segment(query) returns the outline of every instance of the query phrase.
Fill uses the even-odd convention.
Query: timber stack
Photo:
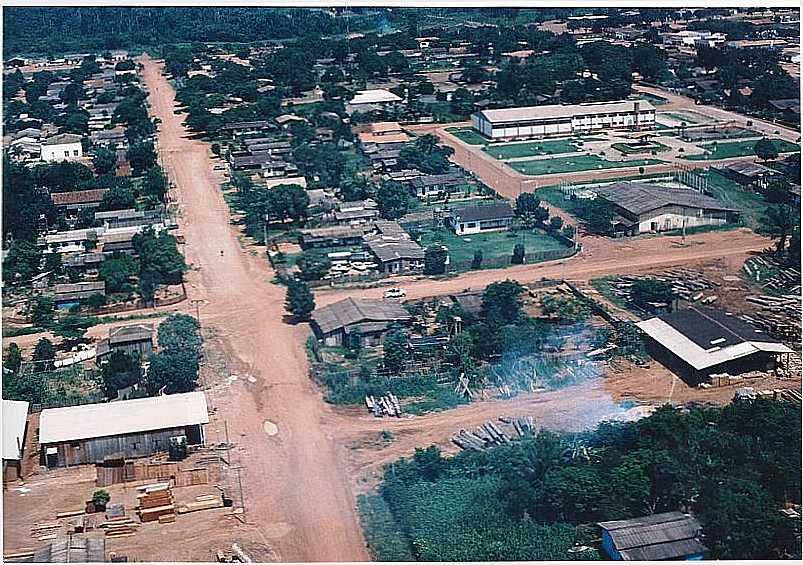
[[[365,403],[369,411],[376,417],[381,417],[385,415],[399,417],[401,416],[401,407],[397,396],[391,393],[386,394],[377,399],[372,395],[365,397]]]
[[[158,521],[162,523],[175,520],[176,507],[169,481],[136,487],[139,492],[137,496],[138,502],[138,506],[137,511],[142,522]]]
[[[177,513],[182,514],[197,511],[223,507],[224,503],[221,495],[210,494],[206,495],[196,496],[194,502],[179,505],[177,508]]]

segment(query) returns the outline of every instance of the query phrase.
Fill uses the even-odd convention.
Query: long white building
[[[655,107],[647,101],[637,100],[571,105],[552,105],[486,110],[472,114],[472,126],[476,131],[493,140],[521,139],[586,133],[608,129],[652,129],[655,125]]]

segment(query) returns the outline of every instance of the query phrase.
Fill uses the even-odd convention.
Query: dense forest
[[[556,560],[606,557],[593,549],[577,552],[577,545],[596,547],[599,533],[594,523],[677,510],[694,513],[703,526],[703,541],[715,559],[759,559],[800,558],[800,523],[779,513],[786,502],[801,503],[801,408],[782,401],[737,402],[724,407],[662,408],[648,418],[628,423],[603,423],[593,432],[560,435],[542,430],[537,436],[481,452],[463,452],[454,457],[443,458],[436,447],[416,451],[415,456],[387,467],[379,497],[363,498],[362,507],[370,544],[379,559],[438,561],[487,560]]]

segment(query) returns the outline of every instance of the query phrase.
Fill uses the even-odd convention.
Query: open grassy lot
[[[522,143],[511,143],[488,145],[483,150],[488,153],[496,159],[503,160],[532,156],[545,155],[550,155],[575,152],[578,148],[574,141],[569,139],[557,139],[559,140],[538,141]]]
[[[487,143],[487,139],[470,128],[461,128],[453,127],[445,129],[450,133],[465,143],[471,145],[484,145]]]
[[[451,261],[457,263],[471,261],[477,248],[482,251],[484,259],[488,260],[500,257],[511,257],[514,244],[522,242],[522,235],[517,232],[491,232],[462,236],[458,236],[446,228],[423,231],[419,243],[424,247],[434,243],[441,243],[448,248]],[[556,250],[566,248],[560,242],[542,232],[534,233],[529,231],[523,239],[527,254],[539,251]]]
[[[662,163],[663,161],[656,159],[642,159],[626,161],[608,161],[595,155],[579,155],[575,157],[567,157],[552,159],[535,160],[514,162],[508,165],[514,169],[524,174],[533,176],[549,174],[573,172],[600,169],[605,169],[642,166]]]
[[[751,190],[748,190],[719,172],[710,169],[697,174],[708,180],[708,189],[712,196],[723,203],[731,205],[742,210],[742,223],[752,229],[756,229],[766,208],[766,203],[763,196]]]
[[[699,147],[709,152],[708,154],[692,155],[684,157],[689,160],[712,160],[753,155],[755,145],[758,140],[742,140],[744,141],[708,143],[698,144]],[[796,144],[779,139],[774,139],[773,143],[779,153],[786,153],[799,151],[800,147]]]

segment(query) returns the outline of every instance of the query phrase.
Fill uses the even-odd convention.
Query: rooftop
[[[601,529],[609,534],[614,546],[619,552],[624,560],[652,561],[678,558],[706,552],[707,548],[699,541],[701,527],[698,521],[691,516],[678,512],[668,512],[645,517],[598,523]]]
[[[774,353],[792,353],[791,349],[773,339],[762,330],[728,312],[699,306],[692,306],[688,308],[640,322],[636,325],[654,340],[697,370],[707,369],[716,365],[751,355],[760,351]]]
[[[68,192],[63,192],[51,193],[50,197],[54,205],[61,206],[94,203],[101,202],[108,189],[91,189],[89,190],[84,190]]]
[[[323,333],[327,333],[350,326],[354,324],[369,322],[388,322],[409,320],[411,316],[401,304],[389,301],[357,298],[351,297],[315,310],[312,314],[312,320],[320,329]]]
[[[21,458],[29,405],[29,402],[2,399],[2,424],[3,429],[2,434],[3,441],[2,448],[2,460],[19,460]]]
[[[393,102],[397,102],[403,99],[387,90],[381,89],[373,89],[371,90],[364,90],[358,91],[352,99],[348,103],[353,105],[362,104],[367,104]]]
[[[189,393],[167,395],[108,403],[90,404],[70,407],[45,409],[40,416],[39,444],[48,444],[119,435],[208,423],[209,421],[206,398],[203,392],[191,392]]]
[[[472,206],[466,207],[461,209],[455,213],[460,222],[472,222],[488,220],[492,220],[500,218],[511,218],[515,215],[512,207],[506,202]]]
[[[568,105],[548,105],[486,110],[478,113],[492,123],[501,123],[553,118],[570,118],[576,116],[582,116],[600,114],[634,112],[637,103],[640,112],[656,110],[654,106],[645,100],[629,101],[622,101]]]
[[[738,209],[720,202],[693,189],[671,188],[651,184],[635,182],[620,182],[593,190],[597,195],[609,201],[634,214],[641,214],[667,206],[673,205],[704,209],[732,211],[738,211]]]
[[[47,139],[43,142],[43,145],[57,145],[66,144],[81,143],[81,136],[74,134],[61,134],[54,136]]]
[[[152,340],[154,328],[152,324],[135,324],[132,325],[116,327],[109,330],[109,340],[111,344],[117,344],[128,343],[145,340]]]

